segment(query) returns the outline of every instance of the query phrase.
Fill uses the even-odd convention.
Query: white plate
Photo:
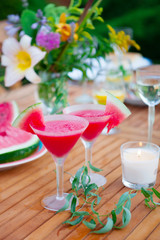
[[[3,170],[4,170],[18,166],[29,162],[33,161],[42,156],[48,151],[46,149],[41,142],[39,142],[39,145],[37,149],[34,153],[27,157],[23,159],[11,162],[5,163],[0,164],[0,171]]]

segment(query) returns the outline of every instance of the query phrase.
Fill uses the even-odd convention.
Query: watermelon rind
[[[41,108],[41,102],[37,103],[36,103],[30,106],[20,113],[12,124],[12,126],[19,128],[20,128],[24,130],[26,129],[23,129],[23,124],[24,124],[25,120],[27,117],[28,116],[35,110]]]
[[[11,100],[11,102],[13,109],[13,117],[12,124],[16,118],[19,114],[19,111],[17,103],[13,100],[12,102]]]
[[[110,102],[114,105],[123,113],[125,117],[128,117],[131,113],[129,109],[125,106],[126,105],[122,103],[124,102],[122,102],[112,94],[110,92],[106,91],[105,90],[107,98],[107,102]]]
[[[27,157],[33,153],[37,148],[39,144],[39,140],[37,136],[35,135],[31,135],[31,139],[22,144],[14,145],[10,147],[1,149],[0,152],[0,164],[3,163],[11,162],[19,160]]]

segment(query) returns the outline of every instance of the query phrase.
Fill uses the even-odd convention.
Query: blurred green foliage
[[[23,8],[22,5],[22,1],[20,0],[0,0],[0,20],[6,19],[7,17],[7,15],[12,14],[20,14]],[[46,4],[46,0],[28,0],[29,5],[31,9],[35,10],[39,8],[41,9],[44,8],[45,4]]]
[[[104,9],[102,15],[106,22],[102,24],[97,21],[97,34],[102,35],[106,35],[107,31],[106,24],[109,24],[113,27],[131,27],[133,30],[133,37],[136,41],[141,47],[141,53],[146,57],[151,59],[155,62],[160,63],[160,47],[159,43],[160,35],[160,28],[159,30],[160,22],[160,0],[129,0],[131,1],[125,0],[122,1],[118,0],[102,0],[102,4],[101,4]],[[21,0],[0,0],[0,19],[5,19],[8,14],[16,13],[20,13],[22,9],[22,4]],[[47,0],[28,0],[31,9],[43,8]],[[61,0],[57,1],[60,5]],[[131,48],[131,51],[137,51]],[[83,0],[85,4],[87,0]],[[53,0],[49,2],[55,2]]]
[[[125,0],[121,1],[117,0],[103,0],[102,3],[104,10],[102,15],[105,20],[105,24],[110,24],[113,28],[118,27],[131,27],[133,30],[133,37],[136,41],[141,47],[140,52],[146,57],[152,59],[155,63],[160,63],[160,47],[159,43],[160,35],[160,0],[129,0],[131,1]],[[104,28],[100,26],[97,29],[97,34],[104,35]],[[135,49],[131,49],[131,51],[136,51]]]

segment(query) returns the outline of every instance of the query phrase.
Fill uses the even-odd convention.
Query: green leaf
[[[131,205],[131,201],[132,200],[128,199],[125,205],[125,209],[126,208],[130,210]]]
[[[154,206],[153,208],[156,208],[156,203],[154,201],[152,196],[150,196],[151,201]]]
[[[77,196],[74,196],[71,203],[71,212],[74,213],[76,208],[77,198]]]
[[[73,16],[67,16],[67,20],[73,21],[76,22],[79,20],[79,17],[75,16],[71,15]]]
[[[149,203],[150,201],[150,199],[145,199],[145,204],[148,208],[152,209],[152,208]]]
[[[73,213],[73,217],[76,216],[84,216],[91,215],[89,213],[85,211],[83,211],[77,212],[79,211]]]
[[[96,224],[94,220],[93,219],[89,222],[85,221],[81,222],[87,227],[90,229],[94,229],[96,226]]]
[[[76,219],[73,221],[67,220],[62,223],[64,224],[69,224],[73,226],[78,224],[83,220],[83,216],[80,216],[80,217]]]
[[[66,198],[66,203],[65,204],[62,208],[57,211],[57,213],[61,212],[67,209],[69,206],[70,199],[72,198],[73,194],[74,193],[70,193],[66,196],[65,200]]]
[[[141,193],[147,198],[151,197],[150,196],[149,192],[143,188],[141,188]]]
[[[116,214],[118,214],[122,211],[122,207],[124,204],[126,200],[127,202],[127,200],[129,196],[129,192],[125,192],[124,195],[123,193],[118,202],[118,204],[116,204],[117,208],[116,209]]]
[[[81,179],[81,183],[85,190],[87,184],[89,180],[87,175],[84,173],[83,172]]]
[[[79,180],[84,169],[84,166],[79,169],[78,170],[75,175],[75,177]]]
[[[105,223],[104,225],[100,219],[99,215],[97,215],[98,222],[102,225],[105,226]]]
[[[4,81],[4,76],[0,76],[0,82]]]
[[[70,9],[70,13],[73,14],[81,15],[83,11],[84,10],[76,7],[71,7]]]
[[[83,0],[71,0],[70,3],[69,8],[74,7],[79,7],[81,5],[82,1]]]
[[[96,21],[104,22],[104,19],[102,17],[98,16],[98,17],[93,18],[93,20],[98,20]]]
[[[90,169],[95,172],[99,172],[103,170],[98,168],[97,168],[92,165],[90,161],[88,161]]]
[[[82,35],[88,39],[92,41],[93,40],[92,37],[88,32],[84,31],[80,34]]]
[[[115,224],[117,220],[117,216],[116,215],[115,210],[112,210],[111,212],[113,223]]]
[[[94,25],[90,23],[87,23],[86,28],[91,29],[91,30],[95,29]]]
[[[160,191],[159,193],[156,189],[152,188],[152,190],[156,196],[160,199]]]
[[[35,35],[36,30],[35,32],[35,30],[31,28],[32,24],[36,22],[36,16],[35,12],[34,12],[30,10],[27,9],[23,11],[21,17],[21,21],[22,29],[24,30],[25,34],[30,35],[28,36],[34,37]]]
[[[91,192],[89,194],[93,196],[97,197],[97,204],[99,204],[101,200],[101,198],[98,194]]]
[[[98,186],[94,183],[90,184],[89,185],[85,190],[84,195],[85,193],[85,197],[91,190],[95,189],[96,191],[98,188]]]
[[[135,197],[137,194],[138,193],[131,193],[130,195],[131,199]]]
[[[123,225],[119,227],[115,226],[115,228],[120,229],[121,229],[127,226],[129,223],[131,219],[131,212],[128,210],[130,209],[128,209],[124,207],[123,206],[123,210],[122,221]]]
[[[57,7],[55,4],[51,3],[49,5],[48,3],[44,9],[45,16],[46,16],[49,20],[51,16],[53,18],[55,23],[58,23],[59,22],[59,18],[62,13],[67,13],[67,8],[65,6],[61,6]]]
[[[74,190],[78,187],[79,183],[79,181],[77,177],[74,177],[73,181],[72,182],[72,190]]]
[[[129,193],[130,192],[124,192],[126,193],[122,194],[118,202],[117,206],[122,204],[128,199]]]
[[[103,234],[109,232],[113,227],[113,220],[112,219],[108,217],[107,222],[105,226],[99,230],[95,231],[93,231],[90,233]]]
[[[93,200],[91,205],[91,209],[94,214],[99,215],[99,213],[95,211],[93,207],[94,207],[95,201],[96,200]]]

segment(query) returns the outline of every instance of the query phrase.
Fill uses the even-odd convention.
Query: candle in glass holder
[[[121,148],[122,171],[122,181],[125,186],[135,189],[139,189],[142,187],[146,188],[154,186],[154,185],[156,181],[157,172],[159,159],[159,147],[156,145],[151,143],[139,142],[129,142],[122,145]]]

